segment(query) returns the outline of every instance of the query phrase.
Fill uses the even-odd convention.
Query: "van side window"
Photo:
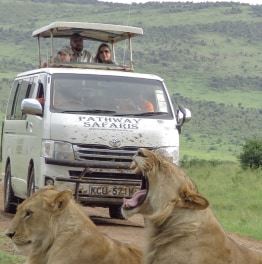
[[[13,84],[10,94],[8,103],[6,113],[6,119],[10,120],[13,112],[14,104],[14,102],[16,99],[18,86],[20,82],[21,85],[21,81],[16,80]]]
[[[33,94],[36,84],[37,77],[33,77],[32,79],[31,77],[29,83],[25,98],[32,98],[32,94]]]
[[[10,97],[8,108],[8,113],[7,118],[10,119],[18,120],[21,119],[25,119],[25,114],[24,116],[21,110],[21,101],[29,96],[31,86],[29,84],[29,79],[25,79],[21,82],[16,83],[15,81],[13,88],[12,93]]]
[[[31,87],[31,85],[29,85],[29,79],[24,79],[22,82],[21,86],[19,87],[17,99],[15,107],[14,116],[15,119],[25,119],[26,116],[24,115],[23,114],[21,110],[21,103],[23,99],[28,98],[29,94],[29,91]]]
[[[42,85],[41,81],[39,81],[38,84],[36,96],[36,98],[40,103],[43,109],[44,109],[45,97],[43,83]]]
[[[38,83],[37,98],[44,98],[45,97],[44,94],[44,88],[42,83],[40,82]]]

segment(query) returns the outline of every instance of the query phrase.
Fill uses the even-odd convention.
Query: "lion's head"
[[[137,213],[150,216],[166,208],[175,207],[197,209],[205,209],[209,204],[207,200],[199,194],[196,186],[182,170],[181,168],[172,163],[164,157],[147,149],[140,148],[134,157],[131,166],[135,171],[137,173],[141,173],[144,178],[143,188],[139,191],[135,193],[131,199],[124,199],[122,209],[124,216],[128,218]]]
[[[25,253],[30,254],[33,250],[36,255],[37,252],[46,250],[52,243],[55,236],[54,232],[54,226],[50,227],[56,222],[56,218],[65,208],[72,197],[72,191],[67,190],[60,192],[53,187],[46,187],[34,194],[18,206],[17,211],[6,232],[6,235],[12,239],[12,241],[17,249]]]

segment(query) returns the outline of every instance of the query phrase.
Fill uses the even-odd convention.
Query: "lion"
[[[145,264],[176,264],[247,264],[262,264],[262,252],[249,249],[242,245],[237,244],[236,242],[229,238],[216,218],[210,209],[208,200],[199,194],[197,186],[183,171],[180,167],[175,165],[162,156],[147,149],[141,148],[133,158],[131,166],[136,173],[141,173],[143,176],[145,188],[135,193],[132,198],[123,200],[122,212],[127,219],[135,214],[143,214],[145,221],[145,232],[146,234],[144,258]]]
[[[27,264],[85,264],[89,263],[106,264],[124,264],[122,263],[134,264],[141,263],[142,255],[142,251],[140,248],[122,243],[111,239],[100,232],[95,224],[83,212],[81,206],[72,199],[72,190],[59,191],[55,188],[50,186],[42,189],[35,193],[24,201],[18,206],[17,211],[8,228],[5,234],[12,239],[12,241],[17,249],[27,254]]]

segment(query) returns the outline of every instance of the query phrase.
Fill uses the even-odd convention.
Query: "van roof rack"
[[[94,68],[99,69],[103,68],[108,69],[116,69],[134,71],[133,64],[132,49],[131,40],[132,38],[143,34],[143,29],[138,27],[125,26],[121,25],[108,24],[98,23],[74,22],[53,22],[53,23],[33,31],[32,36],[38,38],[38,44],[39,66],[41,65],[40,40],[42,38],[50,38],[51,42],[50,53],[51,57],[50,67],[62,67],[64,66],[69,67]],[[56,63],[54,61],[54,47],[53,38],[68,38],[75,33],[80,33],[83,39],[108,43],[112,45],[112,51],[114,60],[115,58],[115,51],[114,47],[115,43],[125,40],[129,40],[130,62],[130,67],[119,67],[115,65],[111,67],[111,66],[107,64],[103,65],[95,63],[68,64]]]

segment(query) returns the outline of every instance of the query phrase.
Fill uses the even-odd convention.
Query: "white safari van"
[[[143,178],[129,169],[132,157],[139,147],[143,147],[160,152],[169,157],[177,164],[179,156],[179,135],[181,127],[185,121],[190,119],[191,115],[189,110],[181,107],[174,111],[167,89],[162,79],[156,75],[135,73],[133,69],[131,38],[143,34],[142,29],[133,27],[93,23],[55,22],[34,32],[33,36],[38,38],[39,48],[41,38],[51,38],[51,59],[48,67],[28,71],[17,75],[12,86],[4,120],[2,124],[2,137],[1,141],[2,161],[2,173],[4,181],[4,211],[14,213],[18,204],[44,185],[54,185],[59,189],[69,188],[73,190],[76,199],[85,205],[107,207],[111,218],[122,218],[120,208],[123,197],[129,197],[137,190],[141,188]],[[130,56],[130,64],[124,67],[113,65],[91,63],[79,64],[62,64],[53,61],[53,38],[62,36],[67,38],[74,32],[80,33],[84,38],[102,42],[107,42],[114,47],[115,43],[127,39],[129,43]]]

